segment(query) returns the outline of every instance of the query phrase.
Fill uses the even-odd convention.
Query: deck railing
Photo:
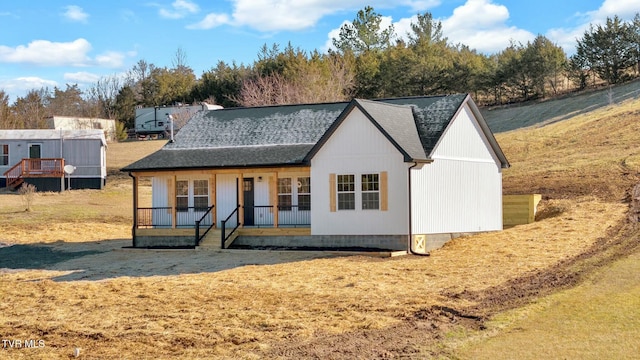
[[[37,177],[64,177],[64,158],[38,158],[36,159],[23,159],[3,174],[6,178],[8,187],[14,187],[22,183],[24,178]]]

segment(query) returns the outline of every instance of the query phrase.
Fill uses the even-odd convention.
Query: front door
[[[255,224],[254,219],[254,178],[243,178],[243,188],[244,210],[244,226],[252,226]]]
[[[29,158],[32,159],[40,159],[41,157],[41,144],[29,144]],[[41,161],[39,160],[31,160],[30,163],[30,170],[41,170]]]

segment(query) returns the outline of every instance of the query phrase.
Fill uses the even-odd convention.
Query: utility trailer
[[[222,109],[223,107],[219,105],[213,105],[205,103],[197,105],[185,105],[142,107],[136,108],[135,123],[135,133],[137,138],[141,140],[152,139],[162,139],[169,136],[171,130],[171,122],[173,122],[173,131],[176,132],[193,116],[200,111],[204,111]]]

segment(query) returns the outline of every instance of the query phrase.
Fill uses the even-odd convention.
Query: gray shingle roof
[[[390,137],[390,141],[396,145],[405,156],[407,160],[417,159],[426,160],[427,156],[420,140],[414,121],[412,107],[405,105],[390,104],[380,101],[357,100],[359,105],[372,117],[372,121],[380,125],[385,133]]]
[[[358,99],[351,102],[221,109],[200,113],[189,120],[175,136],[175,142],[166,144],[162,149],[124,168],[125,171],[199,168],[299,165],[307,164],[310,156],[322,146],[321,139],[328,136],[348,106],[360,106],[403,154],[407,160],[426,160],[440,137],[466,98],[465,94],[458,95],[385,99],[371,101]]]
[[[466,94],[455,94],[457,95],[424,97],[387,99],[382,101],[394,104],[410,105],[413,109],[414,119],[420,140],[427,156],[430,155],[438,141],[458,110],[465,100],[467,96]]]

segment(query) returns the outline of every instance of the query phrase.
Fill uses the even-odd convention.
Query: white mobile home
[[[84,130],[99,129],[103,131],[107,141],[116,141],[116,120],[111,119],[93,118],[66,116],[52,116],[47,118],[46,119],[46,125],[48,129],[63,130]]]
[[[39,191],[62,191],[70,185],[72,189],[86,188],[93,189],[102,189],[106,183],[106,142],[103,130],[0,130],[0,187],[8,187],[15,188],[24,183],[34,184]]]
[[[502,169],[510,165],[470,96],[463,95],[387,99],[373,101],[356,99],[348,103],[315,104],[217,110],[193,117],[183,128],[173,143],[169,143],[157,152],[124,168],[134,177],[134,247],[198,245],[205,238],[202,234],[208,231],[220,236],[220,246],[225,247],[230,244],[293,247],[370,248],[426,252],[458,234],[502,230]],[[139,207],[137,191],[140,178],[152,178],[152,203],[150,207]]]

